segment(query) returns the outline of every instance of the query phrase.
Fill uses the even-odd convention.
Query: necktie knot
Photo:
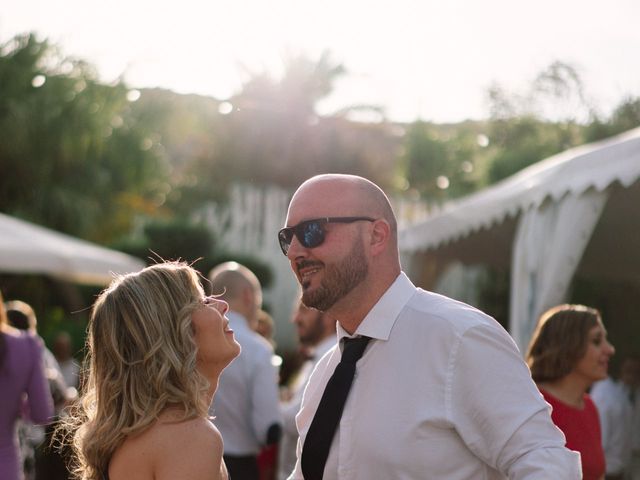
[[[345,363],[354,364],[361,358],[368,343],[371,339],[370,337],[362,336],[355,338],[346,338],[342,341],[344,341],[343,350],[341,359],[341,363]]]

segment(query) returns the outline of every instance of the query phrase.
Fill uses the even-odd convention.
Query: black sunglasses
[[[359,221],[365,221],[374,222],[375,219],[368,217],[357,216],[355,217],[329,217],[306,220],[301,222],[294,226],[283,228],[278,233],[278,239],[282,252],[286,257],[294,234],[303,247],[307,248],[314,248],[322,244],[325,239],[325,230],[324,226],[328,223],[351,223]]]

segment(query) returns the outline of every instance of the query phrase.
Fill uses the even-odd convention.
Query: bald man
[[[263,446],[276,444],[281,436],[281,416],[279,408],[278,373],[272,362],[273,346],[250,327],[255,323],[262,304],[262,291],[258,279],[248,268],[235,262],[226,262],[213,269],[209,275],[213,294],[226,301],[229,305],[227,316],[235,337],[242,348],[240,355],[223,372],[209,412],[215,417],[214,422],[220,431],[224,441],[224,458],[231,480],[259,480],[257,456]]]
[[[299,186],[290,203],[285,226],[279,233],[279,242],[303,290],[302,302],[337,319],[338,345],[321,360],[311,376],[297,420],[299,435],[296,467],[290,478],[307,480],[434,479],[581,479],[579,455],[566,449],[564,436],[551,422],[549,407],[540,395],[514,342],[495,320],[468,305],[415,287],[401,269],[398,251],[397,221],[386,195],[379,187],[362,177],[330,174],[313,177]],[[326,386],[340,360],[347,338],[371,337],[356,365],[356,373],[336,430],[329,438],[328,456],[319,457],[318,424],[311,428]],[[314,448],[305,448],[310,431]]]

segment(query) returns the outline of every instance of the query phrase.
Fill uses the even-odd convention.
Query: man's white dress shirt
[[[226,315],[234,332],[234,337],[240,344],[242,349],[240,354],[221,374],[218,387],[209,411],[210,415],[215,416],[214,423],[220,431],[224,440],[224,455],[242,456],[257,455],[265,443],[268,429],[273,424],[282,425],[279,406],[278,373],[271,361],[273,349],[270,343],[257,333],[251,330],[245,318],[236,312],[229,311]]]
[[[628,391],[625,385],[610,378],[598,382],[592,387],[590,395],[598,410],[602,436],[602,440],[606,463],[606,474],[611,475],[617,475],[623,473],[629,465],[631,458],[631,441],[633,417],[633,412]]]
[[[550,408],[531,379],[529,371],[512,339],[496,321],[468,305],[414,287],[403,272],[371,310],[355,332],[373,338],[357,365],[357,372],[325,467],[324,480],[421,479],[473,480],[504,479],[581,479],[580,455],[566,449],[564,436],[550,420]],[[311,376],[297,421],[300,438],[297,449],[298,462],[290,479],[302,479],[300,460],[303,443],[326,384],[340,359],[341,351],[335,348],[322,358]],[[349,335],[338,324],[338,339]]]

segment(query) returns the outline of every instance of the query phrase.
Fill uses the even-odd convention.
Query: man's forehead
[[[293,221],[297,222],[314,218],[354,214],[354,207],[359,203],[355,197],[353,189],[345,182],[315,182],[315,183],[303,185],[294,195],[289,206],[287,218],[289,223]]]

